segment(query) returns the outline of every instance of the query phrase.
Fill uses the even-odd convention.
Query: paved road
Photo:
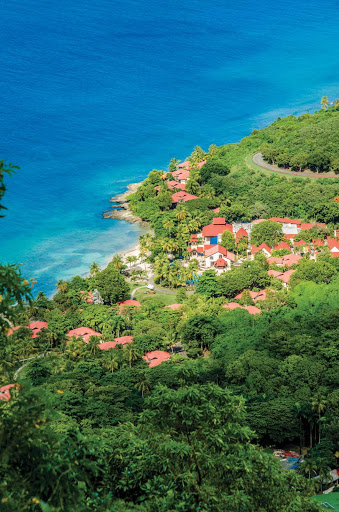
[[[332,174],[326,173],[317,174],[313,173],[302,172],[295,172],[279,168],[268,163],[263,159],[263,155],[260,153],[256,153],[253,157],[253,162],[257,165],[263,168],[277,173],[291,175],[289,176],[303,177],[332,178],[339,177]]]
[[[166,294],[172,295],[176,295],[177,291],[165,289],[166,288],[161,288],[154,284],[154,279],[155,275],[151,274],[148,280],[148,285],[153,285],[155,291]],[[131,295],[131,299],[133,299],[136,291],[147,287],[147,285],[134,289]],[[194,290],[186,290],[187,295],[188,294],[192,294]]]
[[[27,362],[22,365],[22,366],[18,368],[14,374],[14,380],[17,380],[18,375],[28,363],[29,362]],[[44,354],[40,354],[26,359],[24,359],[19,362],[27,361],[43,357],[46,355]]]

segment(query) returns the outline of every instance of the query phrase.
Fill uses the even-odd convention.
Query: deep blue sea
[[[220,144],[237,141],[253,129],[267,125],[278,116],[319,108],[320,96],[339,97],[339,13],[337,0],[287,0],[283,1],[255,0],[170,0],[81,0],[18,0],[3,3],[1,8],[0,139],[0,157],[21,166],[21,171],[7,181],[8,190],[4,201],[8,209],[5,219],[0,220],[1,262],[22,263],[22,273],[39,281],[35,288],[51,294],[58,279],[86,273],[92,260],[105,265],[115,252],[128,249],[136,243],[141,228],[124,222],[101,218],[111,196],[124,190],[128,183],[143,179],[152,168],[165,168],[172,156],[182,159],[198,144],[207,149],[211,143]]]

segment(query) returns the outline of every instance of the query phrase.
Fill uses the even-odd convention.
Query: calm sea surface
[[[339,97],[338,6],[337,1],[323,0],[292,1],[212,0],[152,0],[40,1],[18,0],[4,3],[1,8],[2,22],[0,92],[0,157],[21,166],[21,171],[7,181],[8,189],[4,202],[9,209],[4,220],[0,220],[0,262],[21,262],[24,275],[39,279],[36,287],[51,295],[58,279],[86,273],[92,260],[104,265],[115,252],[128,249],[136,243],[141,228],[123,222],[101,219],[101,212],[109,207],[108,198],[123,191],[128,183],[140,180],[153,168],[165,168],[172,156],[182,159],[198,144],[207,149],[211,143],[219,144],[237,141],[253,129],[267,125],[278,116],[318,108],[321,96]]]

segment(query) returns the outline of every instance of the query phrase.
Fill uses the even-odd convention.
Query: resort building
[[[233,228],[231,224],[227,224],[224,217],[213,218],[212,224],[207,225],[202,228],[202,235],[205,244],[215,245],[221,242],[221,236],[223,232],[227,230],[231,233],[233,233]]]

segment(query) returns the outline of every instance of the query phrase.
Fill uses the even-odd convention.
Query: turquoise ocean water
[[[115,252],[127,249],[136,243],[141,228],[123,222],[101,219],[101,213],[109,207],[108,198],[123,191],[128,183],[143,179],[152,168],[166,168],[171,157],[185,158],[197,143],[206,149],[212,143],[220,144],[237,141],[253,129],[267,125],[278,116],[318,108],[321,96],[339,97],[338,6],[336,1],[327,0],[261,1],[248,0],[228,1],[99,0],[95,2],[71,0],[47,1],[19,0],[3,4],[1,10],[2,28],[0,90],[0,158],[19,164],[22,170],[7,181],[8,189],[4,202],[9,209],[4,220],[0,221],[0,262],[21,262],[24,275],[39,279],[36,288],[51,294],[58,279],[86,273],[91,262],[106,263]]]

